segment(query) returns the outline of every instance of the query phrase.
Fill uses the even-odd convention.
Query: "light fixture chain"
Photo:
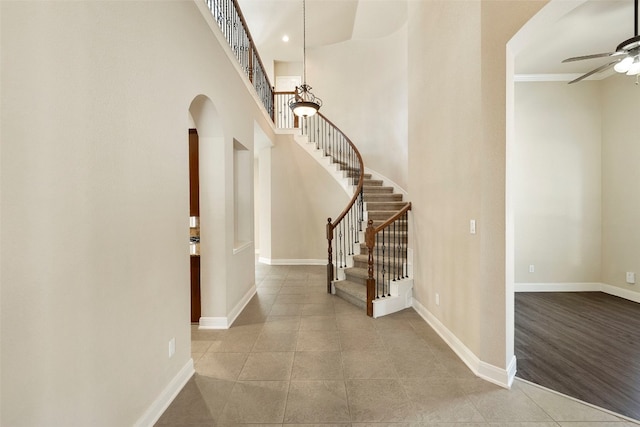
[[[303,83],[306,84],[306,0],[303,0]]]

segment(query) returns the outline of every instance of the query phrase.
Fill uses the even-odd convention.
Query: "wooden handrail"
[[[270,82],[267,73],[249,29],[248,25],[237,0],[205,0],[208,7],[232,50],[245,74],[256,91],[263,105],[273,120],[274,116],[273,107],[273,87]]]
[[[408,211],[411,210],[411,202],[408,202],[407,205],[383,223],[378,226],[374,228],[374,234],[376,234],[386,228],[390,225],[397,220]]]
[[[359,172],[357,184],[353,195],[347,205],[334,221],[330,218],[327,219],[326,230],[328,249],[327,277],[327,292],[332,293],[332,283],[334,279],[333,250],[334,231],[351,211],[358,200],[361,197],[364,183],[364,163],[360,152],[350,139],[332,122],[323,115],[318,112],[318,117],[323,120],[329,128],[340,134],[343,140],[355,155],[353,166],[357,165]],[[342,259],[343,251],[338,251],[335,256],[339,256],[338,261]],[[353,227],[353,222],[349,224]],[[349,235],[350,239],[354,236]],[[343,159],[335,159],[340,161]],[[357,242],[357,238],[353,239]],[[353,243],[352,239],[349,243]]]
[[[266,69],[263,64],[255,43],[249,30],[249,28],[243,14],[241,9],[237,0],[233,0],[234,6],[238,14],[249,41],[251,49],[255,52],[257,58],[260,66],[270,86],[273,87],[269,81],[267,75],[265,71]]]
[[[374,258],[373,254],[376,243],[376,235],[387,228],[406,215],[409,210],[411,210],[411,202],[408,202],[403,208],[377,227],[373,227],[373,220],[369,219],[365,233],[365,242],[368,252],[368,262],[366,286],[366,308],[368,316],[373,316],[373,301],[376,296],[376,281],[374,277]]]

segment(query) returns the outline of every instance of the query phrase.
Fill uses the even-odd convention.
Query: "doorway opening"
[[[190,318],[192,323],[198,323],[201,316],[200,262],[200,220],[199,197],[199,142],[197,130],[195,128],[191,128],[188,135],[189,153],[189,188],[190,210],[190,266],[191,312]]]

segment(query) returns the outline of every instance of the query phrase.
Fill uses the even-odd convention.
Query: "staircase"
[[[358,248],[347,263],[348,267],[341,269],[333,283],[333,288],[335,295],[359,307],[366,309],[366,305],[368,270],[368,251],[365,241],[363,231]],[[364,210],[365,224],[367,219],[372,221],[373,228],[379,226],[407,206],[409,202],[403,201],[403,195],[394,191],[394,187],[384,185],[384,181],[379,179],[373,179],[371,174],[365,173],[363,189]],[[411,296],[412,280],[405,277],[408,266],[404,263],[401,265],[397,265],[394,271],[389,272],[390,279],[384,278],[391,284],[385,287],[386,291],[374,304],[374,318],[386,314],[403,309],[411,305]],[[395,246],[400,245],[406,248],[407,240],[406,221],[385,234],[385,240],[393,242]],[[374,268],[383,255],[378,245],[373,255]]]
[[[293,139],[320,163],[351,197],[349,204],[334,220],[330,218],[327,225],[328,253],[327,274],[327,290],[353,304],[366,310],[368,315],[377,317],[392,313],[412,306],[412,291],[413,283],[409,266],[408,231],[408,212],[411,206],[393,186],[386,185],[382,178],[365,172],[362,157],[353,143],[336,127],[320,113],[301,122],[302,134]],[[371,261],[368,255],[371,247]]]

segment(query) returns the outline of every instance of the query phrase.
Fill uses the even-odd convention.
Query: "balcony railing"
[[[236,0],[205,0],[207,5],[238,61],[244,73],[252,84],[270,117],[274,120],[274,101],[273,88],[268,78],[264,67],[256,48],[243,15]]]

